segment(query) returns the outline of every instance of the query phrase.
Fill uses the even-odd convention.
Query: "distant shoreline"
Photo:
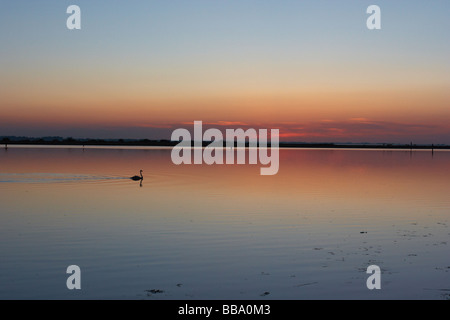
[[[4,148],[8,145],[13,145],[68,146],[109,146],[162,147],[172,147],[177,145],[179,141],[161,140],[154,140],[142,139],[138,140],[128,139],[110,139],[106,140],[100,139],[88,139],[84,140],[71,138],[54,140],[45,140],[41,138],[19,139],[0,139],[0,148]],[[353,149],[398,149],[417,150],[422,149],[437,150],[441,149],[446,150],[450,150],[450,145],[438,144],[439,145],[415,144],[401,144],[379,143],[306,143],[280,142],[279,147],[282,148],[316,148]],[[203,141],[203,147],[210,145],[211,141]],[[248,142],[245,146],[248,147]],[[226,146],[224,141],[224,148]]]

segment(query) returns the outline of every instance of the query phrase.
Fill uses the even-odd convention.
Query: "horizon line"
[[[96,146],[104,145],[109,146],[113,145],[120,146],[177,146],[181,141],[166,139],[132,138],[79,138],[56,136],[42,136],[38,137],[20,136],[0,136],[0,142],[4,145],[63,145]],[[371,147],[380,148],[427,149],[450,148],[450,144],[440,143],[435,144],[431,143],[405,143],[381,142],[317,142],[295,141],[279,141],[280,147],[321,147],[326,148],[331,147],[343,148],[341,147],[365,148]],[[192,143],[201,142],[203,147],[207,144],[211,143],[215,140],[204,140],[200,141],[199,140],[185,140]],[[245,143],[245,147],[249,147],[249,142],[246,138]],[[226,144],[229,140],[218,140]],[[266,146],[270,146],[270,140]],[[236,139],[233,143],[237,144]]]

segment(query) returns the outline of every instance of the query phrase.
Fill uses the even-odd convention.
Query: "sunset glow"
[[[285,2],[282,6],[276,1],[229,1],[225,2],[195,1],[189,4],[178,0],[168,5],[161,1],[138,1],[132,4],[124,2],[115,3],[113,11],[104,1],[78,1],[83,13],[83,28],[73,32],[64,27],[65,5],[45,2],[26,4],[26,14],[21,8],[24,4],[9,2],[0,6],[0,24],[2,48],[0,52],[0,135],[39,136],[54,135],[80,137],[169,139],[171,131],[197,120],[217,126],[279,128],[282,141],[339,142],[450,143],[450,46],[447,40],[450,23],[446,15],[450,5],[443,0],[430,7],[424,1],[378,1],[384,12],[383,29],[375,32],[365,29],[365,4],[357,5],[350,1]]]

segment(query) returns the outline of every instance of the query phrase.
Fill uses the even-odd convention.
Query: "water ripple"
[[[94,182],[109,182],[129,180],[129,177],[111,176],[101,175],[79,174],[45,173],[0,173],[0,183],[65,183]]]

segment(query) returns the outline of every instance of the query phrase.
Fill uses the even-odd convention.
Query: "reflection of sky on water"
[[[211,299],[262,299],[263,292],[271,292],[265,297],[273,299],[336,298],[423,298],[440,299],[447,288],[450,262],[448,257],[450,152],[430,152],[335,150],[280,150],[280,172],[274,176],[259,176],[259,165],[174,166],[170,161],[170,149],[88,149],[57,149],[13,148],[0,152],[0,257],[0,298],[48,298]],[[382,268],[382,290],[378,292],[367,291],[365,267],[375,263]],[[78,292],[67,291],[65,269],[72,264],[80,265],[82,272],[82,290]],[[127,178],[138,173],[144,169],[143,187]],[[165,293],[146,295],[150,289],[160,289]]]

